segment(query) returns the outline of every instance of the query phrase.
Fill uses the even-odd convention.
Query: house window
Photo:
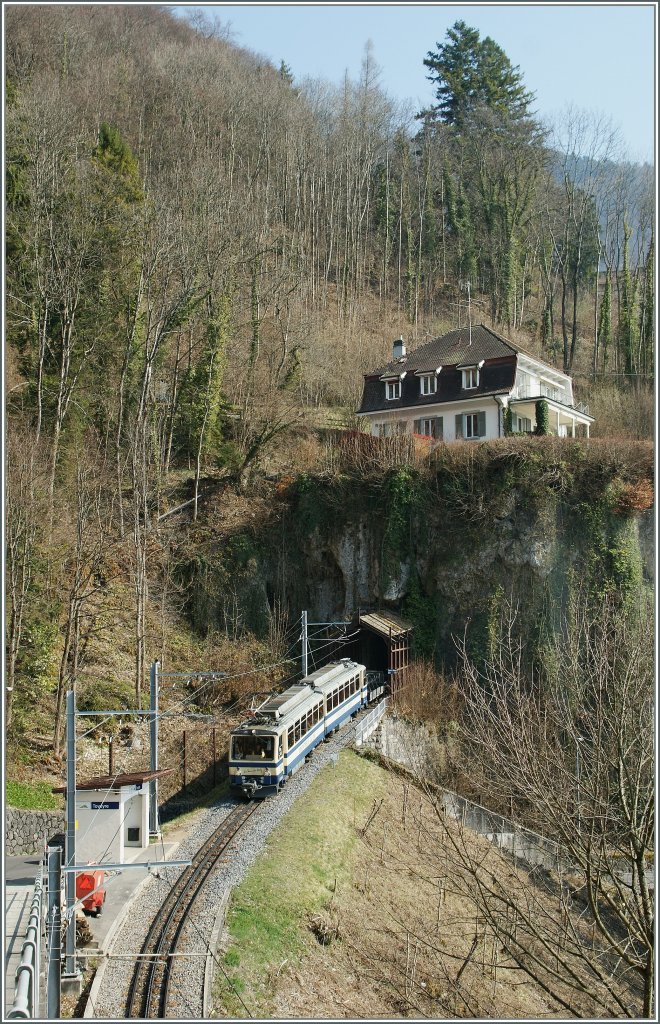
[[[413,426],[413,432],[419,435],[436,439],[442,440],[443,436],[443,417],[430,417],[415,420]]]
[[[528,373],[519,369],[516,376],[516,386],[518,397],[523,398],[530,397],[532,393],[531,384],[531,377]]]
[[[395,400],[400,398],[401,392],[401,383],[399,379],[395,381],[386,381],[386,400]]]
[[[486,436],[486,415],[484,411],[465,414],[458,414],[456,417],[456,424],[455,435],[457,439],[463,438],[470,439],[482,438]]]
[[[518,417],[518,424],[517,429],[521,432],[531,432],[532,426],[531,419],[527,417]]]
[[[476,366],[462,369],[463,381],[463,389],[473,389],[478,387],[479,383],[479,368]]]
[[[473,438],[479,436],[478,429],[478,413],[466,414],[465,419],[465,438]]]
[[[420,394],[425,396],[437,393],[437,378],[434,373],[420,376]]]

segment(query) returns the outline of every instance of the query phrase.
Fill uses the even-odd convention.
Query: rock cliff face
[[[404,467],[367,477],[354,474],[298,478],[274,506],[271,520],[239,544],[240,557],[206,555],[204,573],[186,574],[198,626],[222,626],[230,592],[243,626],[263,633],[275,602],[294,619],[306,608],[314,621],[347,620],[364,606],[390,606],[414,621],[417,653],[452,660],[455,637],[466,634],[474,654],[488,642],[489,629],[506,601],[513,600],[526,629],[538,634],[549,624],[557,625],[571,593],[582,586],[594,596],[614,587],[630,594],[653,583],[653,510],[620,508],[620,488],[633,486],[597,461],[558,464],[555,449],[533,464],[483,454],[480,461],[422,472]]]

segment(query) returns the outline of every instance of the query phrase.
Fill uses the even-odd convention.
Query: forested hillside
[[[131,679],[139,700],[149,657],[216,658],[213,638],[198,649],[172,639],[183,600],[169,560],[173,545],[185,543],[177,508],[196,522],[219,482],[249,493],[265,469],[296,474],[314,456],[314,427],[350,423],[365,372],[389,355],[393,336],[403,333],[411,347],[467,321],[469,281],[470,314],[571,373],[597,420],[593,434],[646,438],[652,430],[653,276],[653,175],[650,167],[632,170],[616,155],[612,133],[601,121],[574,111],[553,134],[537,121],[522,75],[495,44],[459,23],[419,67],[437,82],[438,106],[414,118],[384,93],[368,46],[359,82],[297,82],[295,73],[238,48],[205,20],[189,25],[158,7],[28,5],[6,8],[6,323],[7,725],[18,738],[46,699],[43,732],[53,734],[50,700],[55,705],[54,750],[61,752],[63,693],[88,669],[92,650],[115,689]],[[468,51],[475,80],[461,80],[459,54]]]

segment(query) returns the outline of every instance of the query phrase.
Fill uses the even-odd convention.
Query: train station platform
[[[90,944],[78,948],[78,956],[83,957],[108,950],[129,912],[133,911],[141,890],[153,873],[168,870],[146,866],[159,862],[171,860],[178,849],[181,836],[175,835],[151,844],[142,851],[120,871],[109,872],[105,879],[106,899],[101,915],[84,914],[92,937]],[[4,862],[5,880],[5,959],[4,1020],[12,1007],[15,994],[15,973],[20,961],[22,948],[27,930],[33,893],[40,862],[39,855],[33,854],[20,857],[6,857]],[[46,951],[42,949],[42,982],[40,993],[44,1001],[43,971]],[[144,867],[132,867],[128,864],[140,864]]]
[[[148,848],[143,850],[120,871],[108,873],[105,878],[106,899],[101,915],[86,914],[85,918],[91,932],[93,945],[88,948],[103,951],[110,948],[114,937],[142,888],[154,872],[162,869],[154,868],[148,869],[147,865],[172,859],[179,845],[178,841],[163,840],[154,843]],[[143,865],[145,867],[131,867],[130,865]]]

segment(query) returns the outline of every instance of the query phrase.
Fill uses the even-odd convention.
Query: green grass
[[[25,783],[6,780],[6,804],[15,808],[37,810],[57,810],[61,804],[56,795],[51,792],[51,785],[45,782]]]
[[[171,819],[163,825],[162,831],[165,836],[168,832],[185,824],[191,823],[201,808],[209,807],[228,794],[229,788],[229,779],[225,779],[197,801],[194,808],[179,815]]]
[[[270,970],[277,971],[284,961],[299,958],[312,938],[308,926],[309,917],[329,906],[336,890],[352,885],[354,869],[359,860],[361,845],[355,828],[364,824],[374,799],[385,793],[386,774],[353,753],[344,751],[335,767],[329,767],[319,774],[305,794],[299,798],[281,825],[271,833],[264,850],[241,885],[234,890],[225,919],[231,944],[224,958],[225,969],[216,975],[216,1008],[233,1017],[270,1016],[267,980]]]

